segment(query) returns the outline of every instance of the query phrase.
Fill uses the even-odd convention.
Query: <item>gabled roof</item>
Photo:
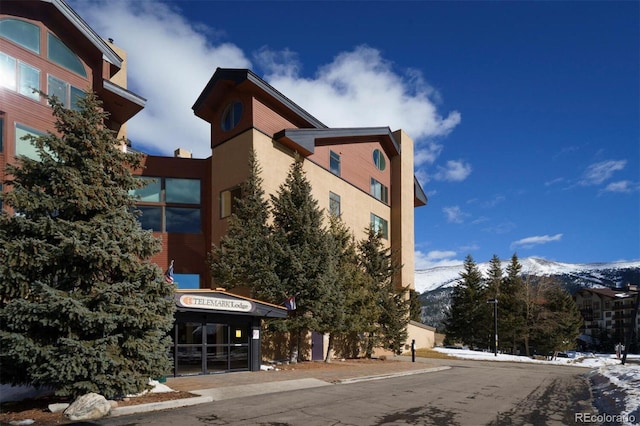
[[[305,122],[311,127],[320,128],[328,127],[325,125],[259,77],[249,69],[233,69],[217,68],[215,72],[205,87],[192,107],[192,109],[196,115],[206,120],[206,115],[205,107],[215,102],[215,95],[214,90],[218,84],[230,84],[234,86],[238,86],[247,84],[268,98],[271,98],[283,105]]]

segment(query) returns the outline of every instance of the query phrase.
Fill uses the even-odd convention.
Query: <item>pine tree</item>
[[[241,187],[241,197],[235,201],[238,205],[228,221],[228,229],[226,235],[222,237],[219,246],[213,246],[209,256],[209,262],[211,273],[217,286],[229,289],[236,287],[248,287],[252,297],[278,304],[282,303],[282,292],[278,290],[278,279],[274,271],[274,263],[272,245],[272,231],[268,223],[270,211],[268,202],[262,187],[261,169],[256,158],[255,152],[251,151],[249,158],[250,175]]]
[[[579,335],[579,329],[583,322],[582,317],[578,308],[569,292],[564,289],[559,283],[554,282],[545,287],[542,293],[543,297],[541,313],[535,326],[534,333],[534,340],[537,347],[547,352],[555,351],[554,352],[567,350],[575,346],[576,340]]]
[[[365,273],[370,279],[370,292],[373,296],[376,304],[378,315],[370,326],[365,347],[365,356],[371,358],[374,348],[379,347],[391,350],[399,354],[407,338],[407,325],[409,317],[409,303],[406,289],[398,289],[395,280],[399,266],[394,263],[391,251],[383,246],[381,233],[369,228],[366,230],[367,238],[359,243],[359,248],[361,263]]]
[[[53,387],[57,395],[74,397],[90,392],[98,392],[109,398],[139,392],[145,388],[150,378],[165,375],[171,366],[167,351],[171,341],[167,334],[173,323],[173,285],[166,283],[158,267],[149,262],[149,258],[160,250],[160,242],[148,231],[143,231],[134,214],[134,201],[128,192],[143,185],[130,172],[140,165],[140,156],[120,151],[115,134],[104,125],[107,116],[94,94],[88,93],[77,111],[67,109],[54,98],[49,99],[55,121],[56,134],[28,138],[37,147],[38,161],[20,156],[16,165],[7,166],[4,203],[14,214],[3,211],[0,217],[0,314],[0,359],[2,366],[2,383]]]
[[[487,303],[486,290],[483,284],[482,275],[471,255],[467,255],[464,264],[464,268],[460,275],[460,280],[454,287],[451,300],[451,306],[445,320],[445,333],[448,341],[459,341],[471,347],[486,347],[491,340],[491,333],[489,323],[491,316]]]
[[[515,352],[524,338],[525,332],[526,304],[525,300],[526,290],[521,275],[522,266],[519,262],[518,256],[514,253],[506,269],[506,276],[502,283],[499,301],[500,310],[499,323],[499,336],[501,336],[500,346],[505,351],[511,353]]]
[[[412,288],[409,292],[410,316],[410,320],[418,322],[421,322],[422,316],[422,307],[420,299],[420,293],[413,289]]]
[[[489,263],[489,267],[487,279],[487,297],[491,299],[498,299],[500,296],[500,290],[503,278],[503,272],[501,262],[498,256],[495,253]]]
[[[331,291],[327,288],[326,267],[325,260],[331,256],[329,240],[326,229],[322,226],[322,213],[311,193],[311,186],[303,170],[303,159],[297,155],[285,181],[279,188],[276,194],[271,196],[273,217],[274,237],[273,250],[275,254],[274,269],[279,281],[276,289],[283,301],[290,296],[295,297],[297,309],[291,312],[287,321],[283,324],[286,331],[291,333],[290,359],[298,361],[304,356],[299,350],[302,332],[315,329],[320,325],[317,316],[325,308],[325,304],[330,302]]]

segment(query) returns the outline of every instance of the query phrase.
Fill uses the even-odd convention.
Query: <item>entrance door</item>
[[[249,338],[250,327],[245,324],[236,325],[230,324],[191,322],[178,322],[176,325],[177,343],[175,347],[175,374],[179,376],[184,375],[207,374],[231,371],[245,371],[250,369]]]
[[[324,358],[324,343],[323,334],[318,333],[314,331],[312,333],[312,361],[322,361]]]

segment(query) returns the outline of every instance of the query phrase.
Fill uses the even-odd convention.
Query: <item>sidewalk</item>
[[[172,400],[148,404],[134,405],[115,408],[110,415],[117,416],[174,408],[240,397],[348,383],[367,380],[373,380],[442,370],[450,367],[437,366],[424,359],[412,363],[409,357],[396,357],[386,360],[373,359],[334,361],[330,363],[319,362],[307,362],[285,365],[276,365],[273,370],[254,372],[240,372],[168,378],[165,384],[173,390],[187,392],[198,395],[198,397]]]

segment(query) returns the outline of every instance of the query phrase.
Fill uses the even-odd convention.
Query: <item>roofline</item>
[[[206,98],[217,82],[224,80],[230,80],[238,84],[244,81],[248,81],[274,98],[302,118],[310,123],[317,128],[327,128],[327,126],[280,92],[249,69],[242,69],[222,68],[218,67],[192,107],[192,110],[196,111],[202,107]]]
[[[121,69],[123,60],[120,56],[116,54],[114,50],[80,17],[64,0],[39,0],[42,2],[51,4],[55,7],[97,48],[102,52],[103,59]]]
[[[284,129],[274,134],[273,138],[277,140],[284,137],[292,139],[302,146],[313,152],[313,148],[317,139],[345,138],[362,137],[388,137],[394,150],[392,154],[396,155],[400,154],[401,149],[389,127],[367,127],[345,128],[325,128],[320,129],[316,128],[310,129]]]
[[[416,198],[424,203],[424,205],[428,204],[428,198],[421,185],[417,178],[416,178],[414,174],[414,190],[415,196]]]
[[[146,99],[106,79],[103,79],[103,85],[104,89],[130,101],[144,108],[146,104]]]

